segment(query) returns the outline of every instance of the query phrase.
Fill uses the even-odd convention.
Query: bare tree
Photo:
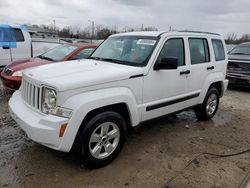
[[[250,41],[250,35],[248,34],[244,34],[244,36],[243,34],[239,40],[239,43],[248,42]]]
[[[232,32],[230,33],[228,33],[226,37],[226,39],[225,39],[227,44],[235,44],[236,43],[238,38],[236,33]]]
[[[40,26],[33,24],[35,25],[31,25],[35,28],[41,28],[50,31],[55,31],[57,32],[59,37],[66,38],[88,39],[92,38],[91,33],[91,27],[87,26],[86,27],[82,27],[77,25],[71,26],[66,26],[62,28],[57,27],[55,28],[53,24],[45,25],[46,24],[38,25]],[[101,25],[96,25],[94,29],[95,30],[95,34],[93,37],[93,39],[105,39],[109,36],[113,34],[118,33],[117,29],[119,28],[115,25],[110,27]],[[157,28],[152,26],[132,27],[127,26],[122,29],[124,30],[119,32],[123,32],[144,31],[155,31],[159,30]]]
[[[227,44],[238,44],[246,42],[250,42],[250,34],[244,34],[240,37],[238,38],[236,33],[228,33],[225,40]]]

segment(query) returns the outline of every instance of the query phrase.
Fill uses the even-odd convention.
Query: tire
[[[195,113],[198,120],[208,121],[209,120],[214,117],[218,109],[220,100],[220,97],[218,89],[214,88],[210,88],[202,104],[196,107],[195,109]]]
[[[111,111],[106,111],[108,112],[103,112],[99,114],[94,117],[89,121],[81,134],[78,146],[78,154],[83,165],[88,168],[93,169],[100,168],[112,162],[118,155],[121,151],[123,147],[126,140],[126,132],[127,134],[126,124],[124,118],[119,114],[115,112]]]

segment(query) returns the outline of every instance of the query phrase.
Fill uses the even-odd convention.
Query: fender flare
[[[92,111],[99,108],[115,104],[124,103],[126,104],[129,114],[132,127],[139,124],[141,116],[141,113],[136,102],[136,100],[133,94],[129,88],[120,87],[118,88],[110,88],[98,90],[91,91],[80,94],[75,95],[66,100],[62,107],[73,109],[73,113],[68,123],[67,129],[66,129],[60,146],[61,150],[65,151],[69,151],[73,145],[75,138],[82,123],[87,114]]]

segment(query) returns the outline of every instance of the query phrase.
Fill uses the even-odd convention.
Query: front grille
[[[21,94],[22,92],[22,98],[26,104],[27,104],[31,107],[36,109],[40,111],[41,109],[41,91],[40,87],[33,84],[24,79],[23,78],[22,85],[22,89]]]
[[[246,75],[250,75],[250,63],[241,62],[237,62],[229,61],[228,66],[228,71],[234,73],[242,74]]]
[[[12,75],[13,71],[10,69],[6,67],[5,67],[3,71],[6,75]]]

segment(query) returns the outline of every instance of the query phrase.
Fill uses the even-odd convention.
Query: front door
[[[178,59],[178,68],[174,70],[154,70],[152,67],[148,74],[144,77],[143,98],[142,121],[144,121],[164,115],[173,112],[183,109],[185,106],[185,100],[187,89],[187,77],[189,73],[186,66],[185,58],[185,49],[184,40],[181,36],[180,38],[167,38],[163,46],[158,55],[157,62],[161,62],[161,58],[166,58],[173,57]]]

